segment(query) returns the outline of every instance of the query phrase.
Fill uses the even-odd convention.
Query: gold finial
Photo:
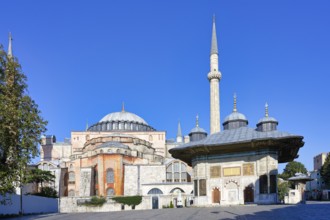
[[[125,106],[123,101],[122,104],[122,112],[125,112]]]
[[[234,94],[234,105],[233,112],[237,112],[237,97],[235,92]]]
[[[199,127],[199,117],[197,113],[196,118],[196,127]]]
[[[269,117],[268,107],[268,103],[266,101],[265,108],[265,117]]]

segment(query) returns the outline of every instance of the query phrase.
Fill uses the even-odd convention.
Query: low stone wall
[[[23,212],[24,214],[41,213],[54,213],[58,212],[58,199],[54,198],[49,198],[37,196],[27,195],[23,195],[22,198],[22,206]],[[20,210],[20,195],[15,195],[17,194],[12,195],[8,194],[5,198],[0,196],[0,201],[4,201],[6,204],[1,203],[0,208],[0,214],[4,215],[11,214],[19,214]]]
[[[60,201],[60,211],[61,213],[82,212],[109,212],[113,211],[130,210],[132,209],[132,207],[125,205],[123,208],[121,204],[117,203],[111,199],[107,197],[107,202],[101,206],[99,208],[98,206],[94,207],[90,206],[80,205],[79,202],[89,199],[91,197],[62,197]],[[150,206],[151,202],[150,197],[143,197],[142,200],[141,204],[135,207],[136,210],[139,210],[150,209]]]
[[[60,213],[83,212],[106,212],[126,210],[132,210],[132,207],[126,205],[122,207],[122,205],[109,198],[108,197],[106,203],[99,207],[92,207],[79,204],[86,200],[90,199],[90,197],[62,197],[60,200]],[[158,209],[162,209],[164,207],[169,206],[172,200],[173,205],[175,206],[175,197],[170,195],[152,195],[150,196],[143,196],[142,201],[139,205],[135,206],[135,210],[141,210],[152,209],[153,207],[152,201],[152,197],[158,197]],[[183,205],[185,206],[186,200],[188,200],[188,196],[182,196]]]

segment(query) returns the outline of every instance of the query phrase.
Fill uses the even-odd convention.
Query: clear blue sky
[[[313,156],[321,152],[330,151],[330,105],[329,101],[330,89],[330,0],[284,0],[270,1],[258,0],[156,1],[152,0],[84,1],[19,1],[1,1],[0,26],[0,42],[7,49],[9,30],[13,35],[13,52],[18,58],[28,78],[29,93],[38,104],[44,118],[49,121],[47,134],[54,134],[60,142],[73,131],[85,130],[87,119],[90,125],[97,122],[108,113],[121,110],[121,103],[125,102],[126,110],[141,116],[154,128],[167,131],[167,138],[175,138],[178,120],[181,121],[183,133],[187,135],[194,126],[196,113],[200,115],[200,126],[209,131],[209,83],[207,79],[211,37],[212,14],[216,16],[220,63],[220,67],[223,77],[221,81],[221,120],[232,111],[232,96],[235,91],[238,96],[238,110],[249,118],[249,127],[253,127],[264,114],[264,103],[269,102],[270,115],[279,120],[279,130],[305,136],[305,145],[300,151],[299,161],[304,163],[308,169],[312,170]]]

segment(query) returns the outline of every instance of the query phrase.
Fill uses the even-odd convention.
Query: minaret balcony
[[[208,73],[208,78],[210,82],[212,79],[216,79],[220,80],[221,78],[221,73],[217,71],[213,71]]]

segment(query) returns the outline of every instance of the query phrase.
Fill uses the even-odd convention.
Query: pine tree
[[[38,146],[42,134],[46,131],[45,127],[47,123],[40,115],[37,104],[35,103],[27,93],[26,77],[22,71],[21,67],[16,58],[12,56],[8,56],[0,44],[0,194],[4,195],[5,193],[13,191],[15,187],[22,183],[27,166],[39,153]]]
[[[322,166],[321,171],[321,175],[327,188],[330,188],[330,154],[329,152],[324,163]]]

